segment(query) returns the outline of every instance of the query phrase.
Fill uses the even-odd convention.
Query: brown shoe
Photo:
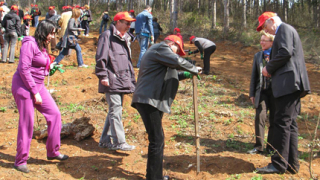
[[[23,165],[17,166],[14,165],[14,168],[19,171],[26,173],[29,173],[29,169],[28,169],[27,165]]]
[[[61,160],[59,161],[65,160],[69,158],[69,156],[61,154],[55,157],[47,157],[48,160],[56,160],[54,159],[59,160]]]

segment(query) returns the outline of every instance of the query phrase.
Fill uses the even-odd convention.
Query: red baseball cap
[[[76,5],[75,7],[79,9],[80,7],[80,5]]]
[[[55,6],[49,6],[49,10],[51,10],[55,9]]]
[[[174,32],[175,31],[180,33],[181,32],[179,28],[174,28]]]
[[[26,15],[22,18],[25,20],[29,19],[30,21],[32,19],[31,15]]]
[[[125,12],[121,12],[117,13],[114,17],[114,21],[123,20],[130,21],[128,22],[136,21],[136,19],[132,18],[126,10]]]
[[[175,35],[171,35],[167,36],[164,40],[169,40],[174,42],[179,45],[179,50],[180,50],[178,54],[181,56],[184,56],[185,55],[185,51],[184,51],[182,43],[180,37],[179,37]]]
[[[260,15],[258,19],[259,21],[259,25],[256,30],[259,32],[260,31],[264,28],[262,27],[266,20],[272,17],[277,16],[277,14],[273,12],[264,12],[261,16]]]
[[[191,44],[192,42],[192,41],[195,37],[196,36],[192,36],[189,38],[190,42]]]
[[[33,6],[38,7],[38,5],[36,4]]]
[[[18,10],[18,6],[14,5],[12,5],[11,8],[11,10]]]
[[[32,4],[29,6],[34,7],[34,4]]]
[[[133,10],[128,11],[131,13],[132,13],[136,12]]]

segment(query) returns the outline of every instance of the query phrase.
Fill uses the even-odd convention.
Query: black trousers
[[[267,120],[267,113],[269,109],[269,124],[270,124],[268,132],[268,136],[267,141],[269,144],[267,144],[267,150],[274,150],[270,147],[269,143],[273,146],[273,138],[274,122],[275,104],[274,99],[271,88],[269,88],[269,89],[261,91],[259,101],[260,102],[258,108],[256,109],[255,124],[255,135],[260,137],[256,137],[256,143],[254,146],[257,150],[262,151],[264,150],[264,141],[265,127],[265,123]]]
[[[156,108],[152,106],[147,104],[135,103],[135,105],[142,118],[143,121],[147,132],[149,141],[148,154],[146,179],[149,180],[158,180],[156,179],[162,180],[163,178],[163,159],[164,139],[164,135],[162,126],[162,122],[163,112],[160,111]]]
[[[274,124],[274,134],[273,145],[278,152],[280,153],[281,157],[276,153],[271,157],[272,163],[280,172],[284,173],[288,168],[288,171],[293,172],[293,171],[288,165],[288,163],[293,167],[296,172],[298,172],[300,167],[298,159],[298,128],[296,120],[301,108],[300,97],[301,91],[296,91],[296,92],[277,98],[275,98],[275,102],[276,108]]]
[[[211,54],[213,54],[215,52],[216,48],[215,44],[214,46],[211,46],[205,49],[204,50],[204,57],[203,61],[204,65],[203,72],[205,74],[209,74],[210,70],[210,58]]]

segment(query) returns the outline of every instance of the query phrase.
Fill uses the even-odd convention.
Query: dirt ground
[[[300,171],[296,176],[286,173],[282,175],[259,175],[254,172],[255,168],[266,166],[271,160],[266,154],[250,155],[245,152],[254,146],[254,110],[251,106],[248,97],[250,79],[253,55],[259,51],[258,47],[246,47],[239,43],[225,42],[216,42],[217,50],[211,57],[211,70],[214,74],[207,76],[203,76],[199,84],[199,108],[201,147],[201,172],[197,175],[196,168],[196,160],[195,145],[193,137],[194,133],[192,105],[192,86],[190,80],[181,82],[178,94],[172,108],[174,113],[164,116],[163,123],[165,135],[164,166],[164,175],[168,175],[173,179],[310,179],[308,149],[315,128],[320,109],[319,104],[320,83],[319,78],[320,71],[314,64],[306,63],[312,90],[312,94],[302,99],[302,115],[298,118],[299,128],[299,150],[301,161]],[[28,165],[31,172],[27,174],[16,171],[13,167],[16,151],[16,140],[19,117],[11,91],[12,77],[17,68],[18,60],[13,64],[0,64],[1,77],[0,82],[0,124],[0,167],[0,179],[134,179],[145,179],[148,141],[142,121],[136,110],[130,107],[132,95],[125,96],[124,102],[123,121],[128,143],[137,146],[132,152],[112,151],[98,147],[99,139],[103,128],[108,107],[103,94],[98,93],[98,80],[94,73],[96,43],[98,38],[98,32],[90,32],[90,37],[81,37],[80,45],[82,49],[83,59],[88,68],[77,68],[75,50],[69,57],[65,57],[61,63],[66,72],[62,74],[58,72],[50,77],[49,84],[45,81],[61,111],[63,123],[68,123],[79,117],[91,117],[90,123],[96,128],[93,136],[79,142],[71,138],[62,138],[60,152],[71,157],[66,161],[60,162],[46,160],[45,140],[32,139]],[[320,169],[319,146],[312,161],[313,175],[320,176]],[[34,128],[38,129],[46,124],[43,115],[36,113]],[[133,42],[132,47],[133,62],[135,66],[139,54],[139,47],[138,42]],[[203,66],[198,53],[198,56],[189,56],[196,61],[198,65]],[[194,49],[196,48],[185,41],[185,49]],[[15,56],[19,56],[18,49]],[[57,51],[53,55],[58,56]],[[165,37],[161,36],[159,41]],[[137,74],[139,69],[135,69]]]

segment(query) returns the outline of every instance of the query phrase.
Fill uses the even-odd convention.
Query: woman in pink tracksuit
[[[16,170],[28,173],[27,162],[33,133],[34,115],[34,108],[36,108],[39,112],[43,114],[47,121],[48,129],[48,136],[46,145],[47,153],[47,159],[51,160],[55,159],[60,160],[64,160],[68,158],[68,156],[62,154],[58,151],[60,147],[61,115],[59,110],[55,102],[46,88],[44,84],[44,79],[48,74],[50,67],[50,63],[49,56],[46,50],[47,45],[53,37],[56,29],[55,24],[50,21],[44,20],[37,27],[34,37],[28,36],[23,39],[20,54],[19,62],[16,73],[14,74],[12,82],[12,91],[19,113],[19,124],[17,140],[17,152],[14,167]]]

